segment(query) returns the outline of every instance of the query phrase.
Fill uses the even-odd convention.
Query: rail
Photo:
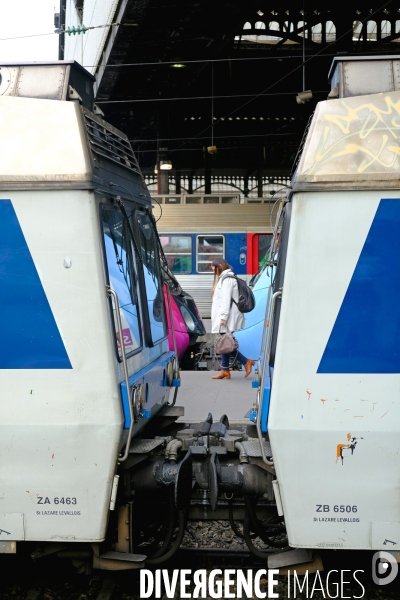
[[[129,410],[130,418],[130,423],[127,440],[124,453],[119,455],[118,460],[119,462],[123,462],[128,458],[130,445],[132,437],[134,424],[134,417],[131,399],[129,379],[127,363],[125,350],[123,333],[120,312],[120,307],[118,297],[115,291],[107,284],[106,289],[108,297],[112,296],[114,300],[117,325],[118,329],[121,351],[121,355],[125,377],[126,389]]]

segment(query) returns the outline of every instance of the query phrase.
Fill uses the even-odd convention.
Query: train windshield
[[[130,354],[141,347],[141,341],[137,302],[136,279],[136,267],[132,247],[131,238],[127,227],[127,223],[120,211],[110,207],[102,207],[102,219],[103,233],[110,286],[116,293],[119,300],[123,339],[126,355]],[[121,341],[115,317],[115,306],[113,306],[114,314],[114,323],[119,357],[121,358]]]
[[[151,335],[153,343],[157,342],[168,335],[162,283],[159,250],[158,241],[151,221],[148,215],[137,211],[136,216],[139,229],[139,247],[142,255],[144,279],[146,290]]]

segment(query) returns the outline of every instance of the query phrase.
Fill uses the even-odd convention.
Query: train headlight
[[[196,324],[191,314],[187,309],[186,307],[180,305],[180,309],[182,316],[189,331],[194,331],[196,327]]]

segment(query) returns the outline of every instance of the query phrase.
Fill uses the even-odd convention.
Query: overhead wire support
[[[88,28],[87,27],[86,29],[84,24],[80,25],[78,25],[78,27],[72,26],[72,28],[68,26],[64,33],[66,33],[70,36],[71,34],[76,35],[76,34],[80,35],[81,33],[84,34],[85,34]]]

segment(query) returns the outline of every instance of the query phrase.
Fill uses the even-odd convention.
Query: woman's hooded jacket
[[[240,312],[235,303],[231,301],[232,297],[237,303],[239,296],[238,285],[236,281],[233,277],[225,277],[228,275],[235,275],[229,268],[223,271],[215,288],[213,297],[211,315],[211,333],[218,333],[220,329],[220,321],[226,321],[230,332],[244,328],[245,319],[244,315]],[[224,332],[224,327],[220,332]]]

